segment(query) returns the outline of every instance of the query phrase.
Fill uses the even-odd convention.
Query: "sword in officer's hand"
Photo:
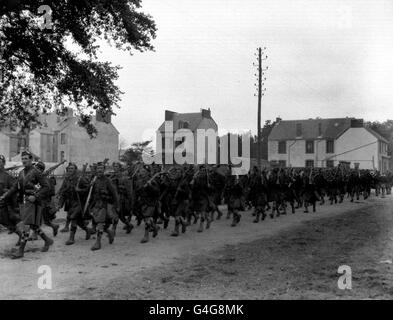
[[[82,215],[84,216],[86,212],[89,205],[90,200],[91,196],[95,181],[96,181],[97,177],[98,176],[94,176],[94,177],[91,183],[87,199],[86,200],[86,201]]]

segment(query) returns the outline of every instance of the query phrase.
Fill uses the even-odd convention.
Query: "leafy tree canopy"
[[[135,162],[140,161],[142,161],[142,155],[145,154],[149,154],[147,155],[153,156],[153,151],[150,145],[152,141],[148,140],[149,141],[137,142],[133,143],[130,148],[127,149],[123,155],[122,154],[121,160],[129,165],[131,165]]]
[[[141,0],[47,0],[43,1],[33,0],[0,0],[0,113],[1,125],[5,124],[25,128],[29,128],[38,122],[38,113],[56,110],[60,113],[70,106],[77,110],[81,125],[86,127],[91,136],[95,133],[90,121],[92,112],[96,110],[104,115],[113,112],[114,107],[118,107],[121,91],[115,84],[118,74],[119,67],[107,62],[97,61],[98,48],[97,41],[103,39],[118,49],[127,51],[131,54],[136,51],[154,50],[151,42],[156,36],[156,26],[151,16],[141,11]],[[37,12],[40,5],[48,5],[51,10],[51,28],[42,29],[43,14],[48,15],[48,12]],[[76,44],[80,52],[66,48],[68,43]]]

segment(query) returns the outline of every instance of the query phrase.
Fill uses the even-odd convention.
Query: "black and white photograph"
[[[109,300],[150,301],[142,310],[143,317],[167,318],[247,316],[246,300],[393,300],[393,0],[0,0],[0,300]]]

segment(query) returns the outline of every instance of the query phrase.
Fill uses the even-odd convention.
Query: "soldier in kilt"
[[[21,232],[16,228],[17,224],[20,220],[20,218],[16,208],[17,207],[16,196],[0,202],[0,225],[4,226],[8,229],[10,233],[15,233],[19,235],[19,239],[16,245],[20,245],[21,236]],[[0,196],[6,193],[12,186],[14,182],[13,178],[4,168],[6,161],[5,157],[2,155],[0,155]]]
[[[19,174],[18,178],[9,191],[0,198],[0,200],[10,199],[14,194],[18,194],[18,201],[20,209],[20,216],[21,220],[17,226],[18,230],[22,233],[20,245],[18,251],[13,253],[13,258],[21,258],[24,256],[24,252],[30,229],[36,232],[44,241],[44,247],[40,250],[45,253],[53,243],[53,240],[51,239],[41,230],[43,201],[50,191],[50,188],[47,179],[45,179],[40,171],[33,166],[33,155],[25,150],[22,154],[22,162],[24,169]]]
[[[182,174],[176,190],[175,194],[173,198],[173,204],[172,206],[174,209],[175,227],[173,233],[172,231],[171,236],[177,237],[179,234],[179,229],[181,225],[182,230],[182,234],[186,232],[187,224],[187,219],[190,214],[190,202],[191,192],[189,184],[192,178],[192,173],[182,171]]]
[[[267,204],[267,190],[266,173],[263,171],[261,174],[256,166],[250,178],[250,200],[254,208],[255,212],[255,218],[254,223],[258,223],[260,221],[260,217],[262,214],[262,222],[266,217],[265,211]]]
[[[101,162],[97,164],[96,171],[96,175],[90,183],[89,193],[91,198],[88,197],[87,201],[89,205],[90,213],[96,226],[97,234],[96,243],[92,246],[91,250],[95,251],[101,249],[101,239],[104,232],[107,233],[109,240],[109,244],[113,243],[115,235],[112,229],[110,231],[110,226],[116,218],[119,210],[119,197],[117,192],[110,179],[105,176],[105,164]]]
[[[90,218],[86,212],[84,215],[84,210],[89,184],[87,180],[78,170],[77,165],[70,162],[66,170],[66,176],[59,190],[57,211],[64,207],[67,212],[67,216],[70,221],[70,234],[68,239],[65,244],[67,245],[71,245],[75,243],[75,236],[78,226],[86,232],[85,240],[89,240],[91,236],[94,232],[86,226],[89,224]]]
[[[240,183],[238,176],[231,175],[228,180],[227,187],[226,185],[227,191],[228,196],[229,194],[228,208],[228,212],[232,213],[232,217],[233,217],[232,221],[231,226],[234,227],[240,222],[241,216],[239,212],[239,211],[243,210],[243,206],[242,201],[244,194],[242,185]]]
[[[119,196],[119,214],[118,216],[120,220],[125,226],[126,233],[129,234],[134,227],[131,222],[132,200],[132,187],[131,180],[126,177],[122,172],[122,168],[120,163],[115,162],[113,165],[114,173],[111,177],[111,180]],[[114,219],[113,224],[113,231],[116,235],[116,228],[118,223],[118,219]]]
[[[211,219],[208,213],[209,209],[209,199],[208,190],[210,189],[210,185],[208,180],[208,176],[207,169],[204,165],[201,165],[194,175],[190,183],[191,189],[191,210],[196,213],[196,220],[199,220],[199,226],[196,232],[203,232],[205,226],[204,224],[206,220],[206,229],[210,228]]]
[[[137,180],[136,181],[136,190],[137,200],[139,204],[141,216],[145,224],[145,233],[143,239],[142,237],[141,243],[148,243],[150,236],[149,237],[151,231],[153,238],[157,237],[159,228],[155,222],[159,214],[160,185],[158,179],[160,177],[160,173],[155,173],[151,179],[150,174],[146,167],[142,167],[139,171]]]
[[[58,234],[59,225],[53,222],[56,218],[56,206],[54,202],[55,191],[56,179],[53,177],[47,178],[49,177],[44,176],[48,183],[50,190],[46,197],[42,199],[42,203],[43,207],[42,212],[43,220],[44,224],[52,228],[54,237]],[[45,164],[40,161],[36,164],[36,168],[43,174],[45,170]]]

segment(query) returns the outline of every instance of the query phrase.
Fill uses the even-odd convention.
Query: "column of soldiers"
[[[25,151],[22,155],[23,168],[15,182],[5,169],[5,158],[0,156],[0,223],[19,236],[18,249],[13,253],[13,258],[22,258],[30,230],[45,241],[42,251],[47,251],[54,241],[41,230],[42,223],[50,227],[56,237],[59,227],[54,221],[57,211],[64,209],[67,214],[66,227],[60,231],[70,233],[65,245],[73,245],[78,228],[84,231],[86,241],[95,234],[95,241],[90,250],[101,250],[103,234],[107,234],[109,245],[114,242],[119,221],[123,224],[123,230],[129,235],[134,228],[132,217],[138,225],[143,224],[145,233],[140,243],[146,243],[158,235],[160,228],[167,229],[171,218],[175,221],[171,236],[176,237],[185,232],[193,224],[198,225],[197,232],[202,232],[210,227],[213,220],[221,218],[223,214],[219,207],[224,204],[228,207],[226,219],[232,219],[230,226],[235,227],[240,223],[241,213],[253,207],[254,223],[258,223],[268,216],[273,219],[286,214],[289,209],[293,215],[299,209],[316,212],[318,202],[321,206],[327,202],[331,205],[343,202],[346,196],[353,202],[362,196],[366,200],[371,194],[371,189],[375,189],[375,195],[384,197],[391,192],[393,184],[393,175],[389,172],[383,175],[378,172],[341,167],[333,168],[291,168],[259,169],[255,167],[246,175],[240,176],[231,175],[231,166],[209,165],[188,165],[167,167],[138,163],[125,167],[118,163],[112,164],[112,171],[108,173],[106,161],[91,165],[89,172],[86,165],[80,170],[75,163],[68,163],[64,179],[55,197],[54,192],[55,181],[48,175],[42,162],[33,165],[31,154]]]

